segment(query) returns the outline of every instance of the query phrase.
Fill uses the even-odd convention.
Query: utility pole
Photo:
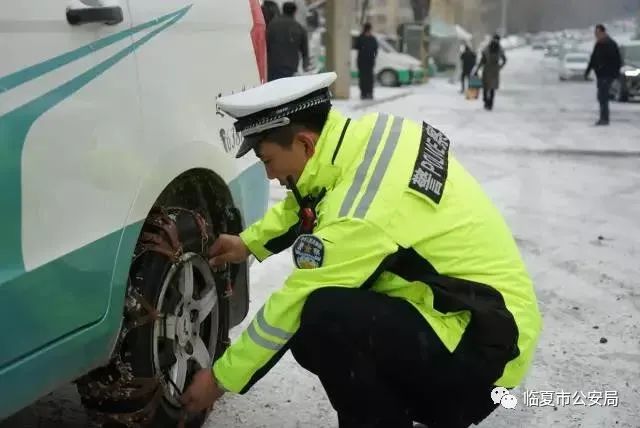
[[[507,29],[508,11],[508,4],[509,0],[502,0],[502,4],[501,25],[501,35],[506,37],[508,28]]]
[[[350,66],[351,52],[351,34],[352,14],[354,6],[352,0],[327,0],[326,5],[326,66],[327,70],[336,72],[338,76],[331,88],[333,95],[339,99],[348,99],[350,94],[351,78]]]

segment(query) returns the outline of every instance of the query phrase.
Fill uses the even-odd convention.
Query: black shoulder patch
[[[423,126],[420,146],[409,184],[410,188],[425,195],[438,205],[444,192],[448,170],[448,157],[450,141],[442,132],[423,122]]]

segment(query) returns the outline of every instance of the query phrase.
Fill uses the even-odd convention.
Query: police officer
[[[318,376],[338,417],[340,427],[410,427],[417,421],[432,427],[462,428],[481,421],[496,408],[490,393],[495,386],[512,388],[520,384],[530,365],[542,324],[532,283],[507,225],[478,184],[450,152],[450,140],[433,126],[386,114],[371,114],[350,120],[331,107],[328,86],[335,80],[335,72],[277,80],[253,89],[218,99],[220,108],[237,119],[235,127],[245,137],[237,158],[253,150],[264,164],[268,176],[291,189],[286,198],[238,236],[221,235],[210,249],[210,264],[239,263],[252,254],[260,261],[291,246],[294,267],[282,288],[272,293],[246,330],[209,369],[198,371],[182,399],[187,412],[210,408],[225,391],[245,394],[289,349],[301,366]]]

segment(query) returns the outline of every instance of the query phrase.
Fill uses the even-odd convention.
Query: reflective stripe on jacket
[[[406,119],[383,114],[371,114],[351,122],[333,109],[317,143],[316,153],[308,162],[298,182],[300,194],[317,196],[324,188],[327,192],[317,206],[318,219],[313,235],[321,241],[323,250],[319,267],[303,269],[295,267],[283,286],[269,297],[250,325],[214,364],[215,375],[227,390],[244,393],[278,361],[298,328],[305,299],[313,291],[323,286],[367,287],[374,291],[408,300],[423,316],[452,353],[466,330],[489,364],[499,364],[495,385],[513,387],[519,384],[529,368],[541,326],[541,320],[532,284],[511,233],[501,216],[478,184],[449,151],[449,139],[435,128]],[[276,205],[259,221],[244,231],[240,236],[253,254],[260,260],[291,246],[296,238],[298,205],[290,193],[284,201]]]

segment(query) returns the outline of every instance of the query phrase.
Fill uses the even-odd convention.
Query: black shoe
[[[595,126],[608,126],[609,124],[609,122],[610,121],[601,119],[595,123]]]

